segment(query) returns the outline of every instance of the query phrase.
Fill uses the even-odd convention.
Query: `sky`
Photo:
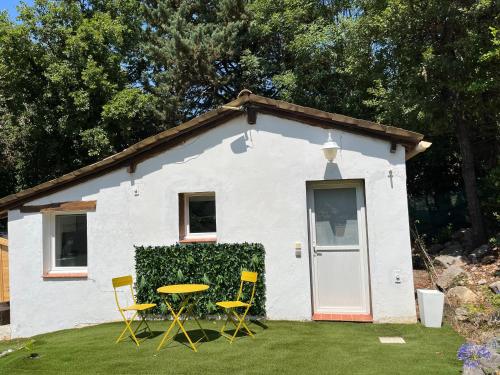
[[[17,14],[16,6],[20,4],[21,0],[0,0],[0,11],[7,10],[8,13],[11,19],[15,19],[16,18],[18,13]],[[22,0],[24,2],[30,5],[33,3],[33,0]]]

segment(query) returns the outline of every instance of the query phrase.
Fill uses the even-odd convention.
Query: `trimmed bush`
[[[265,251],[263,245],[247,243],[223,244],[212,244],[200,243],[198,244],[178,244],[170,246],[142,247],[137,247],[135,256],[137,280],[136,282],[137,296],[139,303],[151,302],[159,306],[154,313],[165,315],[168,311],[161,296],[157,293],[157,288],[165,285],[198,283],[211,285],[208,290],[198,295],[200,301],[196,304],[195,313],[199,316],[219,314],[224,312],[214,304],[218,301],[232,300],[236,298],[240,283],[241,270],[258,272],[258,277],[254,302],[249,314],[253,316],[265,316],[265,272],[264,265]],[[244,299],[249,299],[250,288],[244,288]],[[167,297],[176,302],[180,299],[177,295]]]

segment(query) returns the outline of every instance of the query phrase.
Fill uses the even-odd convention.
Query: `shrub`
[[[220,314],[224,312],[214,304],[218,301],[232,300],[236,298],[240,283],[241,270],[245,270],[258,272],[259,276],[257,281],[255,299],[249,314],[255,316],[265,316],[265,272],[264,265],[265,251],[263,245],[246,243],[236,244],[178,244],[170,246],[143,247],[137,246],[135,255],[137,280],[136,285],[138,302],[142,303],[149,302],[155,303],[159,306],[153,313],[165,315],[168,310],[156,288],[166,285],[177,284],[199,283],[211,285],[208,290],[198,295],[199,299],[196,305],[195,312],[199,317],[214,314]],[[249,298],[250,287],[244,289],[244,298]],[[167,297],[175,302],[179,301],[179,296],[174,295]]]

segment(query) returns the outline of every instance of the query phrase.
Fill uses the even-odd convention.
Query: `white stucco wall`
[[[327,165],[320,148],[327,138],[327,130],[259,113],[256,125],[248,125],[243,115],[138,165],[135,174],[128,174],[124,168],[29,203],[38,204],[75,200],[97,200],[97,210],[88,214],[88,280],[43,279],[43,244],[42,213],[20,213],[18,209],[9,212],[9,245],[11,288],[11,321],[13,337],[21,337],[85,324],[119,319],[112,293],[111,278],[134,272],[134,245],[157,245],[172,244],[178,241],[178,193],[212,191],[216,192],[217,236],[219,242],[261,242],[266,248],[267,312],[269,319],[310,320],[312,313],[307,215],[306,182],[329,179],[364,179],[365,186],[371,293],[372,314],[376,322],[415,322],[415,314],[408,220],[404,148],[398,145],[396,153],[390,153],[390,142],[336,130],[332,135],[342,148],[334,164]],[[302,242],[302,257],[295,257],[294,242]],[[402,284],[395,284],[393,273],[399,269],[403,278]],[[132,184],[139,189],[139,196],[134,196]],[[392,187],[388,177],[389,169],[393,171]]]

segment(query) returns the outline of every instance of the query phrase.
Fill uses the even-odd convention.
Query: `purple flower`
[[[486,346],[482,345],[477,345],[468,343],[464,343],[459,349],[457,354],[457,358],[462,361],[463,361],[465,366],[471,368],[477,368],[479,365],[479,360],[482,358],[487,358],[487,359],[491,357],[491,353]]]

